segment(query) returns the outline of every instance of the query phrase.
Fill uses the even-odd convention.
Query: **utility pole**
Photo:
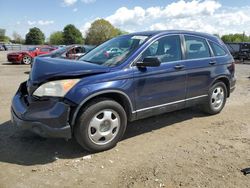
[[[242,43],[243,42],[244,42],[245,35],[245,31],[243,31]]]

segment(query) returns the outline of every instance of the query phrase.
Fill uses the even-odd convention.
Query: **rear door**
[[[211,82],[211,78],[213,75],[215,71],[217,62],[216,61],[216,60],[213,56],[207,41],[206,39],[198,36],[188,35],[184,35],[184,44],[186,53],[185,57],[186,55],[185,65],[187,73],[187,96],[186,94],[187,105],[196,101],[204,99],[207,95],[209,86]]]
[[[157,40],[150,45],[142,54],[140,61],[147,57],[158,57],[161,62],[161,65],[157,67],[151,67],[139,68],[135,66],[133,67],[134,71],[134,78],[135,98],[138,118],[152,115],[174,110],[185,106],[186,84],[186,71],[182,61],[182,52],[180,36],[178,35],[173,35],[169,36],[165,36]]]

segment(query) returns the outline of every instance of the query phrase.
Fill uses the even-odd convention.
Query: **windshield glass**
[[[112,67],[116,66],[120,64],[133,52],[144,42],[148,39],[148,36],[138,35],[124,35],[126,36],[122,36],[114,38],[102,44],[95,48],[79,59],[79,60],[101,65]]]

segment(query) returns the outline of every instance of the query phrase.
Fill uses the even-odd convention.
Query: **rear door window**
[[[186,52],[186,58],[189,59],[195,59],[206,58],[211,56],[210,53],[209,47],[205,39],[193,36],[185,36]]]

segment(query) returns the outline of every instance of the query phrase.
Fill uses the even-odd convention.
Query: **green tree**
[[[83,39],[82,34],[74,25],[70,24],[64,27],[63,33],[63,37],[64,43],[68,45],[73,44],[82,44],[84,42]]]
[[[93,45],[98,45],[108,40],[121,34],[122,34],[122,31],[116,28],[109,22],[103,19],[101,19],[94,21],[91,25],[91,26],[87,32],[85,41],[87,45],[88,44]]]
[[[232,34],[224,35],[220,38],[225,42],[250,42],[250,36],[245,36],[247,35],[243,34],[235,33],[237,34]]]
[[[26,35],[25,39],[25,43],[28,44],[38,45],[43,44],[45,40],[45,36],[41,30],[39,28],[35,27],[33,29],[32,27]]]
[[[5,35],[6,30],[5,29],[1,29],[0,27],[0,41],[5,41],[6,38]]]
[[[53,45],[59,45],[64,44],[63,33],[62,31],[58,31],[53,33],[52,33],[49,38],[49,43]]]
[[[122,35],[129,34],[129,32],[122,30],[118,28],[117,27],[118,35]]]
[[[25,41],[20,34],[18,34],[15,30],[12,35],[13,39],[12,41],[13,43],[24,44],[25,42]]]

